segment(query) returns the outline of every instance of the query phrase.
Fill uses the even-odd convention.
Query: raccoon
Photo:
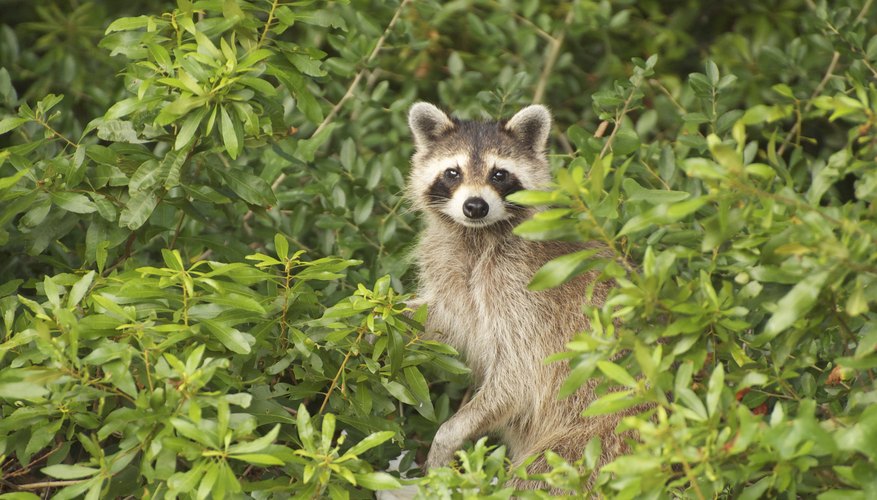
[[[513,463],[549,449],[571,461],[579,459],[592,436],[602,437],[604,464],[626,450],[625,436],[613,432],[622,415],[583,419],[581,413],[595,397],[593,380],[569,397],[559,400],[556,393],[569,371],[568,363],[543,363],[546,356],[563,350],[573,335],[590,329],[582,308],[587,296],[593,305],[602,305],[613,284],[597,281],[594,271],[580,276],[558,288],[535,292],[526,287],[537,270],[550,259],[586,248],[606,252],[599,244],[524,240],[512,232],[514,227],[534,214],[535,209],[514,204],[506,198],[515,191],[546,189],[551,177],[545,149],[552,121],[548,108],[537,104],[525,107],[508,120],[479,122],[454,119],[432,104],[421,102],[411,107],[408,118],[415,145],[407,193],[415,210],[421,212],[426,222],[414,254],[419,270],[419,289],[414,308],[423,303],[428,305],[427,334],[458,349],[469,367],[474,387],[473,397],[437,430],[425,464],[426,469],[448,465],[466,440],[491,433],[501,438]],[[548,469],[542,457],[530,466],[531,473]],[[519,484],[523,487],[538,487],[538,484]]]

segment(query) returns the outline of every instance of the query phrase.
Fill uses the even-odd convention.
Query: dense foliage
[[[673,1],[512,2],[200,0],[112,2],[104,0],[0,1],[0,292],[0,498],[147,496],[151,497],[358,498],[413,482],[429,497],[509,497],[507,479],[527,472],[509,469],[503,448],[483,439],[460,453],[457,467],[433,470],[422,480],[417,467],[437,426],[465,396],[465,367],[451,348],[420,338],[425,311],[405,309],[414,287],[408,253],[419,224],[401,196],[411,148],[404,113],[415,100],[435,101],[465,118],[502,117],[535,100],[551,106],[557,124],[551,147],[557,185],[550,191],[516,193],[516,202],[548,207],[516,230],[523,238],[601,240],[615,255],[604,261],[583,252],[555,259],[533,277],[532,289],[552,288],[591,268],[618,284],[605,307],[587,310],[594,329],[578,336],[552,360],[569,359],[572,369],[559,398],[596,376],[608,392],[585,412],[593,416],[650,401],[652,410],[622,423],[640,434],[630,454],[603,468],[593,485],[587,481],[600,453],[597,439],[574,465],[548,454],[553,470],[539,478],[572,493],[623,497],[762,497],[873,498],[877,493],[877,318],[870,309],[877,303],[877,10],[870,0]]]

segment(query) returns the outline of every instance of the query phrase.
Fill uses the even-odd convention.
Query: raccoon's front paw
[[[448,466],[453,462],[455,449],[450,449],[452,448],[442,446],[434,442],[430,449],[427,459],[423,466],[424,472],[436,468]]]
[[[447,466],[453,462],[455,453],[460,447],[457,439],[453,439],[453,434],[450,430],[449,425],[450,421],[442,425],[436,433],[429,451],[427,459],[424,465],[424,470]]]

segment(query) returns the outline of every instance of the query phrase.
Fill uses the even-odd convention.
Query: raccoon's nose
[[[472,219],[480,219],[486,216],[489,211],[489,205],[484,199],[477,197],[472,197],[465,200],[463,204],[463,212],[466,217]]]

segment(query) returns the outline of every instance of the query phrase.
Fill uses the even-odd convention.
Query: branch
[[[90,479],[81,479],[79,480],[72,480],[50,481],[40,482],[25,484],[15,484],[15,488],[23,490],[35,490],[39,489],[60,487],[83,483]]]
[[[276,9],[278,5],[279,0],[273,0],[273,2],[266,21],[263,31],[257,44],[257,47],[261,47],[263,43],[267,36],[269,29],[274,18],[274,14]]]
[[[560,50],[566,35],[566,30],[573,20],[576,4],[570,5],[570,7],[563,24],[554,37],[551,38],[550,46],[550,50],[535,90],[533,100],[534,103],[540,103],[543,99],[547,82],[560,54]]]
[[[809,98],[802,114],[807,112],[812,108],[814,99],[823,91],[834,71],[839,60],[840,54],[839,52],[835,51],[831,61],[822,79]],[[780,147],[777,151],[777,156],[782,156],[786,148],[789,144],[793,136],[797,135],[800,131],[802,120],[798,120],[793,127],[788,133]]]
[[[630,93],[624,103],[621,111],[616,116],[616,118],[613,124],[613,129],[598,157],[603,158],[610,149],[615,137],[621,126],[621,122],[629,110],[630,105],[638,88],[635,86],[631,88]]]

